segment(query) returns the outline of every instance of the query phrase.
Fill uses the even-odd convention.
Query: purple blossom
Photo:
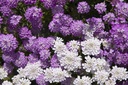
[[[73,20],[69,15],[65,15],[62,13],[58,13],[53,16],[53,20],[50,22],[49,27],[50,31],[53,32],[59,32],[63,34],[64,36],[69,35],[71,34],[70,30],[70,26],[73,21]]]
[[[10,20],[10,24],[12,24],[14,26],[18,25],[22,17],[23,16],[18,15],[15,15],[11,16]]]
[[[32,20],[39,20],[43,15],[41,8],[33,7],[31,7],[27,9],[25,13],[25,18],[30,22],[32,22]]]
[[[47,9],[54,7],[56,4],[56,0],[39,0],[45,5],[43,6]]]
[[[46,61],[44,60],[46,60],[50,57],[50,53],[49,50],[42,50],[39,52],[40,56],[40,60]]]
[[[83,1],[78,3],[78,8],[77,6],[78,13],[85,14],[83,13],[88,13],[90,9],[90,7],[86,1]]]
[[[27,64],[28,60],[27,62],[27,57],[23,54],[25,53],[19,52],[17,54],[17,58],[15,62],[13,63],[18,67],[23,67],[24,68]]]
[[[9,74],[13,71],[14,67],[11,63],[4,63],[3,67]]]
[[[48,85],[48,82],[45,82],[44,75],[42,73],[40,76],[39,75],[37,79],[36,77],[36,83],[39,85]]]
[[[91,30],[96,31],[98,29],[104,29],[105,27],[105,26],[101,18],[91,17],[93,18],[90,18],[86,20],[87,22],[90,26]]]
[[[54,15],[58,13],[64,13],[64,10],[62,5],[56,5],[56,6],[52,8],[52,14]]]
[[[99,14],[101,14],[106,11],[106,7],[105,3],[99,3],[95,5],[95,9],[97,10]]]
[[[2,60],[3,58],[4,62],[8,63],[15,62],[15,61],[17,58],[17,53],[13,52],[4,52],[2,55]]]
[[[26,5],[30,5],[35,4],[37,0],[23,0],[23,1]]]
[[[128,17],[128,3],[122,2],[118,3],[117,3],[115,8],[115,12],[120,16]]]
[[[0,7],[0,12],[4,15],[2,16],[7,16],[7,17],[12,15],[13,14],[12,10],[8,7],[7,6],[4,6]]]
[[[39,56],[35,54],[28,54],[30,55],[26,58],[28,58],[28,62],[33,63],[38,61],[39,60]]]
[[[82,32],[85,25],[84,24],[82,21],[76,20],[78,21],[73,21],[73,23],[71,23],[70,30],[71,34],[74,36],[82,36]]]
[[[109,12],[108,14],[107,12],[107,14],[103,16],[103,20],[106,22],[110,23],[115,20],[115,16],[114,13]]]
[[[51,59],[50,61],[51,67],[56,68],[56,67],[60,67],[60,64],[58,58],[56,54],[54,54]]]
[[[18,43],[15,37],[11,34],[6,34],[8,35],[1,34],[0,37],[0,48],[1,48],[3,52],[9,52],[14,50],[18,47]]]
[[[31,29],[33,34],[37,34],[36,35],[41,32],[39,31],[41,30],[43,26],[41,21],[43,21],[41,19],[43,15],[41,8],[33,7],[31,7],[27,9],[25,13],[25,17],[32,25],[32,29]]]
[[[27,39],[32,36],[32,34],[30,30],[26,27],[22,27],[19,31],[19,35],[21,39]]]

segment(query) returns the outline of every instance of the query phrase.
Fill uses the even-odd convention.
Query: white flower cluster
[[[96,58],[92,57],[92,59],[90,56],[86,56],[88,57],[85,57],[85,63],[82,64],[84,70],[85,68],[87,72],[94,72],[100,70],[105,70],[103,69],[108,70],[109,70],[109,65],[104,59]]]
[[[7,71],[4,70],[4,68],[0,68],[0,79],[5,79],[3,78],[7,77],[8,74]]]
[[[55,82],[61,82],[65,80],[67,80],[65,79],[71,76],[66,70],[62,70],[61,68],[46,68],[48,69],[44,70],[44,77],[45,81],[49,81],[50,83]]]
[[[21,76],[19,75],[17,75],[13,77],[12,80],[14,85],[31,85],[31,81],[30,80],[25,78],[21,78]]]
[[[53,49],[57,55],[60,64],[65,70],[61,71],[63,70],[60,68],[47,68],[44,73],[45,77],[45,80],[51,82],[49,83],[56,82],[60,82],[65,80],[67,76],[68,78],[69,76],[68,72],[76,72],[80,69],[83,68],[82,73],[84,74],[87,72],[87,73],[92,74],[92,77],[83,76],[83,77],[78,76],[73,82],[74,85],[90,85],[94,82],[97,82],[97,84],[102,85],[115,85],[117,80],[121,81],[124,80],[128,79],[128,73],[125,68],[123,68],[115,66],[111,69],[110,66],[106,60],[102,58],[97,58],[89,56],[92,55],[94,56],[99,54],[100,52],[101,43],[105,46],[107,47],[108,43],[103,40],[100,40],[96,38],[92,37],[88,37],[85,41],[81,42],[81,44],[78,42],[74,40],[71,41],[66,44],[66,45],[64,44],[62,39],[60,38],[58,38],[55,40]],[[78,50],[82,50],[82,52],[85,56],[85,61],[86,62],[82,63],[82,56],[79,56],[79,52]],[[85,73],[83,71],[83,70],[86,71]],[[81,49],[80,48],[81,46]],[[64,71],[66,72],[63,72]],[[66,74],[68,75],[65,75]]]
[[[98,84],[102,84],[106,81],[108,80],[109,76],[109,72],[105,71],[106,70],[102,70],[100,71],[96,71],[94,74],[93,80],[97,81]]]
[[[74,81],[73,84],[76,85],[91,85],[92,81],[91,78],[87,77],[88,76],[83,76],[81,79],[79,75]]]
[[[55,50],[55,52],[56,52],[59,59],[60,65],[65,68],[65,69],[69,71],[73,71],[79,68],[81,68],[81,59],[82,61],[81,56],[78,56],[78,52],[76,50],[80,49],[79,48],[79,43],[77,41],[73,41],[69,43],[71,44],[69,45],[72,50],[69,51],[67,46],[66,48],[66,45],[61,41],[64,41],[60,38],[57,38],[55,42],[53,50]]]
[[[115,66],[114,66],[110,72],[112,76],[112,78],[116,79],[117,80],[121,80],[119,81],[123,80],[127,80],[128,78],[128,71],[127,73],[126,68],[121,67],[123,68]]]
[[[35,80],[39,75],[43,73],[43,68],[42,70],[41,65],[40,61],[33,63],[29,63],[29,61],[25,68],[20,68],[17,70],[19,74],[14,76],[13,75],[12,82],[13,84],[16,85],[31,85],[31,81],[29,80]],[[11,82],[5,81],[4,81],[2,85],[7,85],[5,84],[10,85],[11,85]]]
[[[43,69],[41,68],[41,64],[39,60],[38,62],[32,63],[28,63],[25,68],[20,68],[19,67],[18,72],[21,77],[27,78],[31,80],[35,80],[42,72],[43,74]]]
[[[14,85],[9,81],[5,81],[1,84],[4,85]]]
[[[82,42],[81,43],[82,49],[82,53],[85,55],[96,55],[100,53],[100,49],[101,45],[102,42],[96,38],[92,38],[94,37],[90,38]]]

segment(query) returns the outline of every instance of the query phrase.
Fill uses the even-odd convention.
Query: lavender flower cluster
[[[128,85],[128,4],[127,0],[80,0],[0,0],[0,85]]]

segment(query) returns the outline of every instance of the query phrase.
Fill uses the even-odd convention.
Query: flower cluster
[[[66,0],[0,0],[0,85],[128,85],[128,0]]]

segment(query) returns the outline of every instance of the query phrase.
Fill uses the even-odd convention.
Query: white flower
[[[116,80],[111,78],[105,82],[105,85],[116,85]]]
[[[31,85],[31,83],[29,79],[27,79],[21,78],[17,84],[14,85]]]
[[[37,78],[42,72],[43,74],[43,68],[42,70],[41,65],[39,61],[38,62],[32,63],[28,63],[24,69],[21,69],[23,68],[18,69],[19,74],[21,77],[25,77],[31,80],[33,80]]]
[[[86,56],[88,57],[85,57],[85,63],[82,64],[84,70],[85,68],[87,72],[92,72],[100,70],[98,71],[102,70],[106,70],[109,71],[110,70],[109,65],[104,59],[96,58],[92,57],[92,59],[90,56]]]
[[[126,68],[114,66],[111,71],[112,77],[113,78],[117,80],[121,80],[119,81],[124,80],[128,79],[128,71],[127,73]]]
[[[69,42],[68,45],[68,49],[72,51],[77,52],[77,51],[80,47],[80,43],[77,41],[73,40]]]
[[[66,80],[67,77],[70,77],[70,74],[65,70],[60,69],[62,68],[46,68],[48,69],[44,70],[44,77],[45,81],[49,81],[50,83],[55,82],[61,82],[65,80]]]
[[[7,71],[4,70],[4,68],[0,68],[0,79],[5,79],[3,78],[7,77],[8,74]]]
[[[17,75],[12,78],[13,82],[14,85],[30,85],[31,84],[30,80],[25,78],[21,78],[20,75]]]
[[[81,79],[80,76],[79,76],[74,80],[73,84],[76,85],[91,85],[92,81],[89,77],[85,76],[84,75]]]
[[[85,68],[87,72],[89,72],[95,70],[94,67],[95,67],[94,64],[96,61],[96,59],[94,58],[90,58],[92,57],[88,56],[84,58],[87,59],[84,61],[86,62],[82,64],[84,70]]]
[[[62,66],[69,71],[71,71],[75,70],[79,68],[81,68],[81,60],[82,60],[80,56],[78,56],[78,53],[71,52],[69,51],[65,51],[63,57],[62,57],[59,59],[60,63],[61,67]]]
[[[14,85],[30,85],[31,83],[29,79],[23,78],[19,75],[17,75],[13,77],[12,80]]]
[[[14,85],[9,81],[5,81],[1,84],[4,85]]]
[[[106,82],[108,79],[110,75],[109,72],[108,72],[104,70],[100,71],[98,71],[94,73],[93,81],[94,80],[95,82],[96,80],[98,84],[102,84]]]
[[[54,53],[58,53],[58,54],[66,50],[67,50],[67,49],[64,43],[63,42],[62,38],[56,37],[58,38],[54,41],[54,45],[53,50],[56,52]]]
[[[100,51],[101,41],[96,38],[91,38],[86,40],[82,42],[81,43],[82,49],[82,53],[85,55],[96,55],[100,53]]]

